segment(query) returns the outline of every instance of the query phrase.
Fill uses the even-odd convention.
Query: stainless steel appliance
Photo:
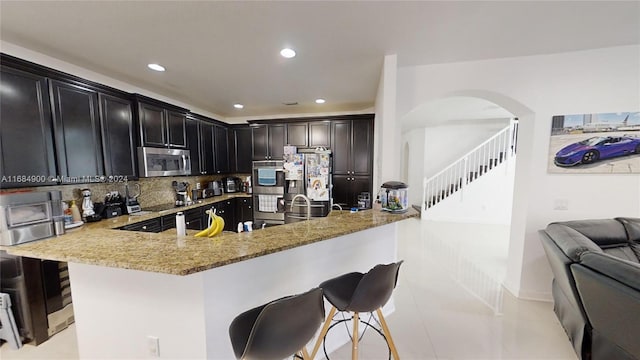
[[[213,194],[210,196],[218,196],[222,195],[223,191],[223,187],[221,182],[217,180],[215,181],[213,181],[209,182],[209,186],[207,187],[212,191],[209,193]]]
[[[241,180],[237,177],[226,177],[222,179],[224,180],[223,181],[225,193],[231,193],[240,192],[241,190]]]
[[[188,200],[187,189],[189,185],[189,183],[185,182],[180,182],[174,181],[173,180],[172,185],[176,193],[175,206],[182,206],[189,205]]]
[[[284,161],[268,161],[253,161],[252,177],[253,183],[252,189],[253,193],[253,213],[254,221],[263,221],[268,225],[285,224],[285,211],[284,196],[285,190]]]
[[[138,166],[140,177],[165,176],[172,176],[191,175],[191,169],[190,150],[185,150],[147,147],[138,147]]]
[[[136,183],[132,186],[136,187],[136,193],[132,194],[129,183],[125,183],[124,188],[125,186],[125,193],[124,206],[123,210],[124,210],[126,214],[132,214],[137,213],[141,211],[141,207],[137,199],[141,194],[141,189],[140,184]]]
[[[316,217],[324,217],[328,215],[331,209],[332,189],[332,154],[330,150],[303,149],[296,149],[296,153],[288,153],[284,155],[285,191],[284,196],[286,213],[285,214],[285,223],[294,222]]]
[[[10,255],[0,250],[0,291],[10,295],[18,329],[24,342],[34,340],[37,345],[46,340],[55,333],[66,327],[74,321],[68,275],[65,263]],[[0,195],[0,245],[14,245],[64,234],[64,221],[61,191],[12,193]]]
[[[61,195],[61,191],[51,191],[47,192],[8,193],[0,195],[0,245],[14,245],[58,235],[64,234],[64,218]]]

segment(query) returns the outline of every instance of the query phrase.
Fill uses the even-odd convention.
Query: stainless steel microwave
[[[174,176],[191,175],[191,166],[190,151],[186,150],[148,147],[138,147],[138,163],[139,173],[141,177],[170,176]]]

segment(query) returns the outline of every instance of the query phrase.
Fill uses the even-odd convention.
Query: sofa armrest
[[[588,252],[582,254],[580,263],[584,266],[589,268],[622,284],[640,293],[640,264],[629,261],[603,253],[596,253]]]
[[[601,358],[640,358],[640,342],[637,337],[640,332],[640,265],[605,254],[599,253],[584,253],[582,257],[582,263],[571,264],[571,268],[581,300],[594,334],[599,338],[594,338],[594,354],[599,353]]]
[[[551,223],[544,231],[546,234],[566,256],[574,262],[579,262],[581,254],[587,251],[602,252],[602,249],[594,242],[578,231],[570,227],[560,223]]]

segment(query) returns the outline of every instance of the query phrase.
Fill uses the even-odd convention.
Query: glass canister
[[[402,182],[396,181],[392,181],[386,182],[381,186],[379,197],[382,205],[382,210],[391,212],[400,213],[407,211],[409,207],[408,200],[408,185]]]

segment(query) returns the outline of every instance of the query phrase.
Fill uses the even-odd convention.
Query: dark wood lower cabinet
[[[252,198],[236,198],[236,222],[253,221],[253,211]]]
[[[372,194],[372,184],[371,177],[367,176],[335,175],[333,177],[333,195],[334,203],[338,204],[346,210],[347,209],[358,206],[358,195],[364,192],[369,192],[371,200],[375,198],[375,194]]]

